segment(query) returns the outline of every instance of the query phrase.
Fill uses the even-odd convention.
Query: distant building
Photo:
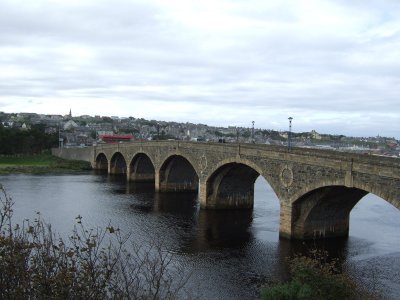
[[[317,140],[321,140],[322,138],[320,134],[314,130],[312,130],[311,133],[312,138]]]
[[[17,116],[19,118],[28,118],[35,117],[38,115],[35,113],[18,113]]]
[[[52,120],[61,121],[63,120],[63,116],[59,115],[46,115],[46,119],[47,118]]]
[[[134,138],[134,136],[130,135],[103,135],[98,137],[103,141],[101,142],[110,143],[114,143],[129,142],[133,140]]]
[[[102,136],[114,135],[114,132],[112,130],[108,131],[103,130],[99,130],[98,132],[97,130],[97,134],[99,137]]]
[[[22,128],[20,129],[25,131],[30,129],[30,126],[25,123],[23,123],[21,127]]]
[[[65,131],[66,130],[70,130],[75,128],[79,126],[72,120],[70,120],[66,122],[63,127]]]
[[[57,133],[58,130],[57,127],[46,127],[45,129],[45,133],[48,134],[52,134]]]
[[[280,132],[279,134],[282,138],[287,139],[288,139],[288,133],[286,132]]]
[[[7,121],[9,122],[5,121],[7,122],[2,122],[2,125],[5,127],[9,128],[14,126],[14,122],[12,121]]]

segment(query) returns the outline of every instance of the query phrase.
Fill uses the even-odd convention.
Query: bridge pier
[[[320,214],[320,218],[312,220],[305,220],[304,216],[296,216],[298,212],[294,206],[281,204],[280,209],[280,223],[279,234],[280,238],[304,240],[340,237],[347,237],[349,233],[349,215],[337,216],[333,218],[327,218],[325,214]]]
[[[155,190],[156,192],[160,192],[161,191],[160,186],[160,172],[157,170],[155,173]]]
[[[280,238],[304,240],[340,237],[347,237],[349,233],[349,216],[344,216],[341,218],[336,218],[332,220],[326,219],[322,216],[319,220],[313,220],[312,222],[296,221],[293,214],[293,211],[290,206],[281,205],[279,234]]]
[[[280,238],[284,238],[291,239],[292,237],[292,205],[287,203],[281,202],[280,209],[280,219],[279,234]]]
[[[206,209],[207,207],[207,192],[206,183],[201,180],[199,182],[198,197],[200,205],[200,206],[202,209]]]
[[[367,193],[373,193],[400,209],[400,160],[395,158],[387,158],[322,150],[293,148],[289,153],[285,147],[268,145],[178,142],[174,141],[157,141],[107,145],[99,145],[93,148],[53,149],[55,155],[68,159],[82,159],[92,162],[92,166],[97,169],[106,170],[110,174],[123,174],[131,181],[154,181],[156,192],[195,191],[198,187],[200,206],[204,209],[248,209],[253,207],[254,197],[254,182],[259,175],[263,176],[273,189],[280,201],[280,236],[293,239],[306,239],[343,236],[347,236],[349,227],[349,214],[354,205]]]
[[[280,236],[295,239],[315,239],[335,237],[347,237],[349,233],[349,219],[351,210],[361,198],[365,196],[368,192],[355,188],[350,188],[343,186],[330,186],[328,187],[320,188],[312,191],[304,195],[293,203],[281,202],[280,225]]]

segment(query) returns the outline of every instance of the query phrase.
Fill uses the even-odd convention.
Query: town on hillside
[[[254,128],[254,121],[251,127],[216,127],[203,124],[184,123],[149,120],[141,118],[128,117],[124,118],[116,116],[94,116],[84,115],[74,117],[70,111],[68,115],[51,115],[31,113],[8,113],[0,112],[0,126],[4,128],[16,128],[22,131],[29,131],[32,126],[41,125],[47,134],[59,134],[59,147],[82,147],[94,145],[101,143],[121,143],[142,140],[180,140],[202,142],[249,143],[280,145],[287,146],[290,138],[290,147],[296,147],[317,148],[395,157],[400,157],[400,141],[393,138],[379,136],[375,137],[349,137],[342,135],[321,134],[314,130],[310,132],[301,132],[279,131],[267,129]]]

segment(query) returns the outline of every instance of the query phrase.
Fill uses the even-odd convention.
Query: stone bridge
[[[289,152],[285,147],[249,144],[224,144],[172,141],[154,141],[104,145],[81,149],[53,149],[54,154],[65,158],[91,161],[93,168],[106,171],[111,174],[125,174],[129,181],[154,181],[157,192],[181,191],[198,191],[201,209],[249,209],[253,207],[254,197],[254,183],[258,176],[263,176],[275,192],[280,202],[280,237],[304,239],[347,236],[349,229],[349,214],[357,202],[368,193],[373,193],[400,209],[400,159],[362,155],[315,149],[292,148]]]

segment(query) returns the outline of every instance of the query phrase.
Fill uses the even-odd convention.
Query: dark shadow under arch
[[[368,192],[361,189],[342,186],[326,186],[308,192],[293,203],[292,216],[292,230],[294,238],[303,239],[311,239],[335,237],[344,236],[348,236],[349,228],[349,217],[352,209]]]
[[[207,180],[206,185],[207,208],[222,209],[253,208],[254,202],[254,183],[260,174],[252,168],[242,163],[227,163],[216,170]]]
[[[160,187],[160,191],[197,191],[199,186],[199,178],[194,168],[190,162],[184,157],[179,155],[173,155],[165,161],[160,169],[159,176]]]
[[[103,170],[107,171],[108,169],[108,160],[105,154],[103,153],[99,153],[96,158],[96,162],[95,169],[99,170]]]
[[[129,180],[134,181],[140,182],[147,181],[153,181],[154,183],[155,177],[155,169],[153,164],[149,156],[143,153],[137,153],[139,154],[135,155],[130,164],[130,169]]]
[[[112,157],[110,163],[110,174],[126,174],[127,172],[127,166],[126,161],[124,157],[120,152],[116,152]]]

